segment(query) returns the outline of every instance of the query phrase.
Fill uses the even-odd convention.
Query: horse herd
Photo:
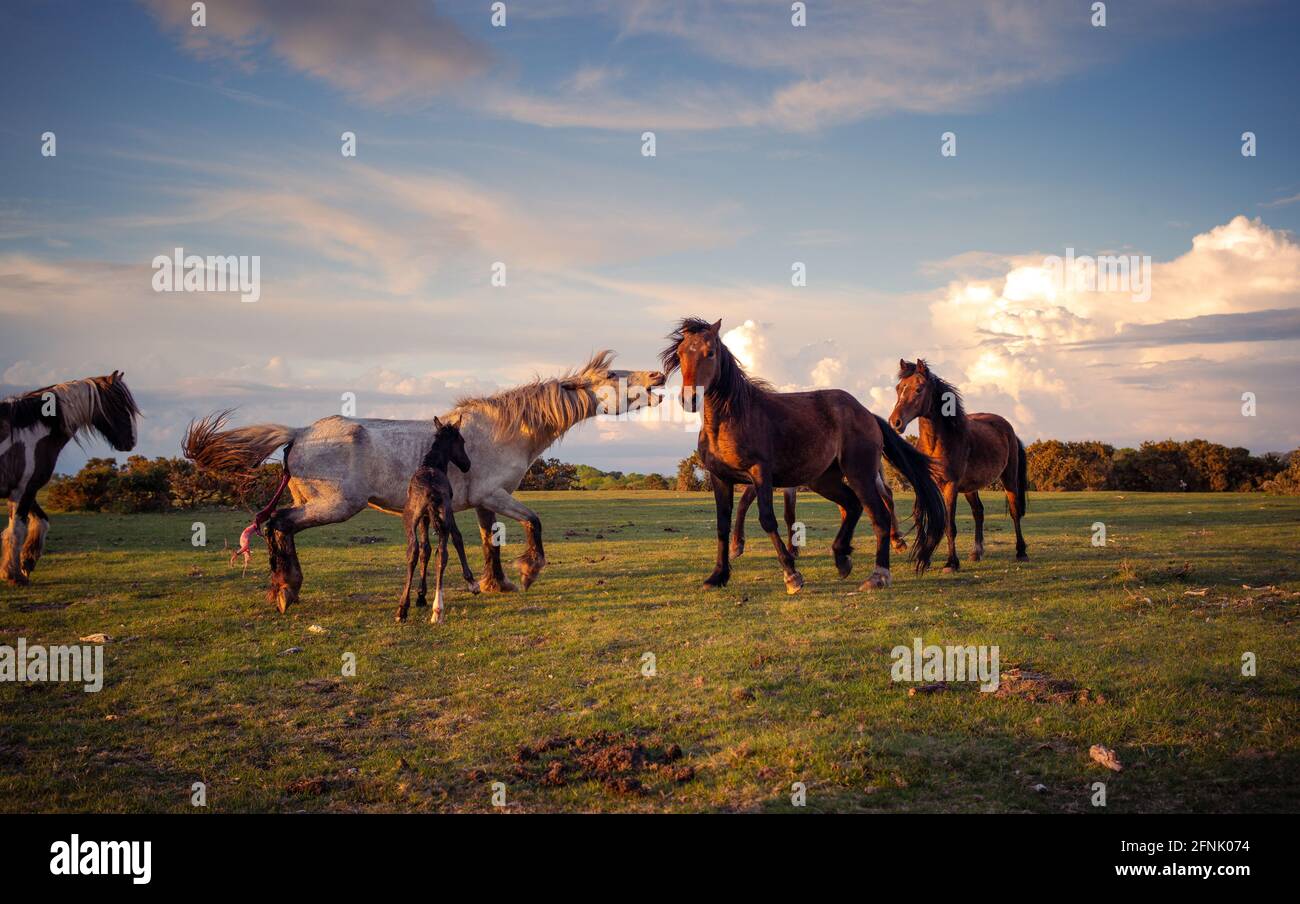
[[[842,521],[830,548],[841,579],[852,573],[852,536],[865,509],[876,539],[874,568],[860,589],[871,590],[890,586],[890,549],[908,550],[881,467],[883,456],[916,491],[912,516],[916,537],[909,551],[917,571],[925,570],[941,538],[949,541],[945,572],[961,567],[956,550],[956,499],[965,494],[975,519],[974,561],[983,555],[983,507],[978,490],[1000,482],[1015,529],[1017,559],[1027,558],[1020,522],[1026,505],[1026,453],[1012,426],[997,414],[966,414],[959,391],[932,372],[924,359],[900,362],[896,405],[888,420],[871,413],[850,393],[836,389],[783,393],[749,374],[721,339],[721,323],[686,317],[671,332],[659,372],[611,369],[612,352],[600,352],[578,370],[486,396],[463,398],[449,414],[428,421],[329,417],[304,427],[262,424],[227,429],[229,410],[192,422],[181,444],[184,454],[201,468],[229,475],[249,474],[283,448],[284,476],[273,497],[243,533],[240,551],[247,555],[251,534],[265,536],[272,574],[268,597],[282,613],[298,599],[303,579],[293,538],[305,529],[346,520],[367,507],[403,516],[407,535],[407,570],[397,618],[406,619],[416,565],[422,570],[416,605],[425,606],[430,526],[439,536],[432,621],[442,620],[442,578],[451,536],[470,592],[516,590],[504,572],[495,524],[502,515],[522,524],[528,546],[516,564],[526,590],[546,565],[540,517],[513,496],[532,463],[570,428],[597,415],[663,402],[667,378],[680,371],[682,409],[700,416],[698,456],[711,481],[716,511],[717,542],[714,569],[703,583],[710,588],[728,584],[732,559],[744,551],[744,512],[757,501],[760,526],[772,542],[788,594],[797,594],[805,581],[796,567],[798,547],[781,539],[774,512],[773,491],[784,489],[786,525],[793,528],[797,489],[808,487],[839,506]],[[49,521],[36,500],[66,443],[86,432],[99,434],[120,452],[134,448],[139,410],[119,371],[109,376],[70,381],[0,401],[0,495],[9,500],[9,520],[0,554],[0,576],[14,584],[26,583],[43,551]],[[477,582],[468,565],[453,512],[476,510],[485,570]],[[913,420],[920,422],[915,447],[901,436]],[[732,534],[736,485],[744,487]],[[293,504],[277,507],[286,488]]]

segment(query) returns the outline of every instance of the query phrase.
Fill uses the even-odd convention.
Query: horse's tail
[[[1027,455],[1024,443],[1017,438],[1018,452],[1016,501],[1019,517],[1023,517],[1026,511],[1027,495]]]
[[[227,410],[214,413],[190,424],[182,444],[183,455],[202,468],[219,473],[234,474],[247,474],[257,468],[276,450],[292,442],[302,429],[276,424],[262,424],[223,430],[232,411]]]
[[[913,518],[917,533],[917,541],[911,548],[910,555],[918,572],[929,566],[932,553],[944,536],[946,527],[946,508],[941,494],[931,474],[932,459],[916,449],[901,436],[881,417],[874,414],[884,438],[883,450],[886,458],[906,479],[914,489],[916,497],[913,512]]]

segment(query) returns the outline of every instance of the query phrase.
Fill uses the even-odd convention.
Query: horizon
[[[1025,439],[1094,440],[1125,449],[1145,441],[1201,439],[1262,454],[1300,448],[1300,154],[1300,120],[1285,85],[1300,82],[1300,64],[1289,45],[1300,11],[1283,3],[1110,5],[1105,27],[1090,24],[1088,3],[808,4],[806,26],[793,27],[788,3],[509,4],[505,27],[494,27],[488,5],[209,1],[204,26],[192,25],[190,0],[84,5],[59,1],[0,10],[5,33],[24,36],[0,62],[8,92],[0,150],[0,396],[120,368],[144,410],[136,454],[175,457],[188,421],[233,406],[238,424],[271,421],[299,426],[336,414],[350,392],[359,417],[433,417],[463,395],[489,393],[577,366],[598,348],[618,349],[617,368],[655,368],[664,337],[682,315],[722,318],[726,342],[751,372],[784,390],[842,387],[882,417],[892,408],[897,359],[924,357],[965,394],[968,410],[1002,413]],[[587,423],[542,455],[603,470],[673,475],[695,437],[672,423]],[[158,292],[155,258],[188,254],[250,257],[260,266],[255,302],[228,291]],[[1130,284],[1118,288],[1078,265],[1081,257],[1123,259]],[[73,474],[88,457],[125,457],[90,439],[65,451],[57,471]]]

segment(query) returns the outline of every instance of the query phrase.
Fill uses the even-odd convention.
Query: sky
[[[841,387],[887,416],[899,359],[921,357],[965,394],[968,410],[1005,414],[1024,438],[1097,439],[1123,447],[1148,439],[1200,437],[1261,452],[1300,447],[1300,54],[1300,7],[1286,2],[1112,2],[1100,28],[1089,0],[806,3],[806,25],[795,27],[789,1],[505,2],[505,26],[493,26],[490,2],[208,0],[200,27],[188,0],[14,2],[0,6],[0,396],[71,378],[123,370],[145,413],[137,453],[174,456],[189,419],[233,406],[236,421],[302,425],[340,412],[346,392],[362,417],[432,417],[460,398],[574,368],[602,347],[618,351],[617,367],[651,369],[674,321],[689,314],[722,321],[725,340],[750,370],[784,390]],[[695,443],[680,423],[587,423],[546,454],[606,469],[671,472]],[[232,292],[155,292],[155,258],[179,247],[187,254],[257,256],[261,296],[250,304]],[[1150,281],[1094,286],[1053,258],[1134,255]],[[112,450],[90,441],[64,451],[60,471]],[[344,132],[355,134],[355,157],[342,154]],[[1243,155],[1243,132],[1254,133],[1254,155]]]

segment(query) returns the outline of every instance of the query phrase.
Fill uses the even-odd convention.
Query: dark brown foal
[[[754,486],[761,527],[771,540],[782,567],[787,593],[798,593],[804,581],[778,532],[773,506],[773,488],[805,485],[839,505],[843,520],[831,548],[840,578],[850,575],[853,532],[864,509],[870,514],[876,538],[875,568],[860,589],[877,589],[890,586],[890,512],[884,501],[880,471],[882,453],[917,489],[913,514],[919,537],[911,552],[919,570],[925,567],[943,532],[943,500],[930,475],[930,461],[889,429],[884,420],[872,414],[849,393],[839,390],[781,393],[748,376],[720,338],[721,321],[711,324],[696,318],[682,319],[662,355],[665,374],[682,371],[684,408],[702,413],[698,447],[701,463],[711,475],[716,505],[717,551],[715,570],[704,582],[707,587],[724,587],[730,579],[729,541],[735,484]]]
[[[1006,494],[1008,509],[1014,524],[1017,560],[1028,559],[1020,523],[1027,506],[1027,459],[1024,447],[1010,424],[999,415],[987,413],[966,414],[959,391],[933,373],[922,358],[913,363],[901,360],[896,404],[889,423],[901,434],[912,420],[919,419],[919,449],[937,462],[938,478],[945,505],[948,558],[943,571],[952,573],[961,567],[956,551],[956,504],[958,492],[965,495],[975,520],[975,541],[972,561],[979,561],[983,554],[984,508],[977,491],[1000,480]]]
[[[431,551],[429,529],[431,523],[438,534],[438,554],[435,579],[435,598],[430,623],[443,621],[444,606],[443,580],[447,559],[447,539],[450,534],[459,558],[464,578],[471,593],[479,593],[479,588],[467,563],[462,537],[456,523],[452,504],[453,492],[446,473],[448,464],[453,463],[464,472],[468,472],[470,465],[462,435],[456,426],[444,423],[434,417],[435,438],[420,467],[411,478],[403,518],[407,539],[407,576],[397,612],[397,622],[405,621],[409,608],[410,593],[417,561],[420,565],[420,582],[416,606],[426,606],[427,573]]]

